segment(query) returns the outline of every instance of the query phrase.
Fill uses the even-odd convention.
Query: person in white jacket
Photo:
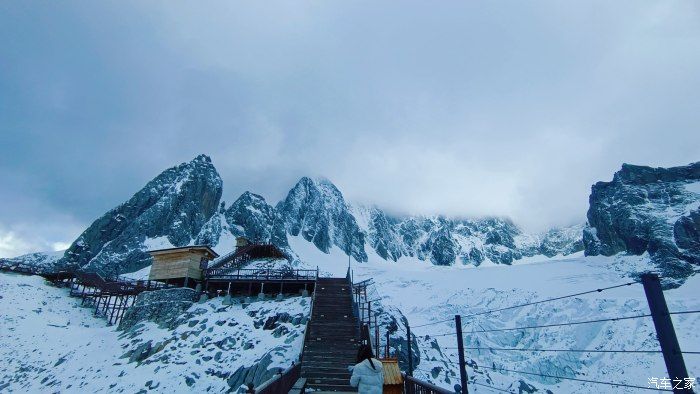
[[[357,363],[355,366],[351,367],[352,373],[350,380],[350,386],[358,388],[358,394],[380,394],[383,392],[384,376],[383,367],[381,362],[373,357],[372,350],[368,345],[361,345],[358,352]]]

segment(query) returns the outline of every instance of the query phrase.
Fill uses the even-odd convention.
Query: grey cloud
[[[0,173],[4,187],[0,197],[0,233],[20,234],[25,246],[69,241],[80,227],[129,196],[163,169],[203,153],[211,155],[224,180],[225,198],[230,201],[245,190],[252,190],[275,202],[304,174],[331,178],[352,201],[375,203],[398,212],[512,216],[515,221],[533,230],[583,221],[591,183],[609,179],[622,162],[660,166],[678,165],[700,160],[700,73],[700,7],[695,2],[594,2],[578,4],[545,1],[524,3],[324,2],[223,3],[65,2],[57,3],[7,2],[0,5]],[[63,232],[36,226],[36,234],[25,230],[49,218],[71,229]]]

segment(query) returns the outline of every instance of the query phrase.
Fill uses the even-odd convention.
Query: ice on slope
[[[355,281],[373,278],[385,306],[399,308],[413,327],[452,318],[457,314],[465,315],[630,282],[629,274],[654,268],[648,256],[582,257],[530,258],[522,264],[473,267],[440,267],[415,259],[388,262],[375,255],[369,254],[369,263],[352,262]],[[583,321],[649,313],[642,285],[634,285],[549,303],[471,318],[464,321],[466,347],[506,348],[628,350],[659,350],[652,322],[649,318],[529,330],[470,333],[474,331]],[[521,381],[543,391],[548,390],[558,393],[638,392],[638,390],[529,376],[491,370],[477,366],[500,367],[528,372],[629,384],[647,387],[649,377],[663,377],[667,375],[661,354],[613,353],[558,353],[469,350],[467,354],[468,373],[476,382],[518,392]],[[449,389],[459,382],[454,327],[452,321],[414,329],[421,352],[415,375]],[[344,275],[347,268],[347,256],[337,248],[326,254],[304,245],[303,240],[290,238],[290,244],[303,260],[318,266],[322,273],[337,276]],[[665,292],[670,309],[676,311],[700,309],[700,278],[692,277],[680,288]],[[688,351],[700,350],[699,314],[673,316],[681,348]],[[691,377],[700,372],[700,358],[687,356],[685,361]],[[489,388],[473,384],[469,392],[494,392]]]

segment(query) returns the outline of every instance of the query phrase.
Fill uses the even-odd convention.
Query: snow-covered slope
[[[91,308],[80,308],[78,299],[68,298],[67,290],[48,286],[42,278],[0,273],[0,329],[2,341],[0,348],[0,392],[34,393],[47,392],[77,393],[94,392],[108,393],[121,392],[131,393],[154,390],[158,392],[220,392],[238,389],[241,384],[250,380],[258,384],[298,359],[303,341],[305,319],[309,312],[309,298],[293,297],[278,301],[256,301],[244,307],[239,302],[231,306],[222,305],[222,298],[199,304],[194,304],[168,326],[151,322],[142,322],[123,332],[116,331],[115,327],[107,327],[104,320],[93,317]]]
[[[355,280],[374,278],[376,294],[370,298],[381,297],[382,309],[389,311],[397,322],[404,316],[413,327],[453,318],[457,314],[465,315],[630,282],[632,274],[654,268],[648,255],[638,256],[584,257],[578,252],[574,257],[528,258],[526,264],[456,267],[440,267],[412,258],[402,258],[397,265],[370,253],[367,263],[352,263]],[[611,290],[489,315],[475,316],[464,321],[466,347],[596,350],[659,350],[652,321],[648,318],[538,329],[471,333],[475,331],[592,320],[648,313],[644,292],[640,283]],[[535,352],[484,350],[467,350],[468,376],[476,382],[515,392],[528,392],[534,388],[544,392],[565,393],[638,392],[633,389],[551,379],[490,370],[484,366],[647,387],[649,377],[667,376],[661,354],[619,353]],[[454,325],[449,321],[413,329],[420,358],[416,363],[418,377],[450,389],[459,382]],[[343,275],[347,267],[347,256],[337,247],[328,254],[304,246],[303,240],[291,238],[290,243],[302,260],[319,266],[321,272],[336,276]],[[700,310],[700,277],[694,276],[678,289],[665,291],[670,310]],[[674,316],[674,322],[682,349],[689,351],[700,349],[700,333],[696,328],[700,322],[700,314]],[[691,376],[700,373],[700,358],[688,355],[685,360]],[[406,333],[400,330],[392,335],[392,348],[405,356],[405,349],[398,349],[399,338]],[[491,392],[495,391],[473,383],[469,392]]]

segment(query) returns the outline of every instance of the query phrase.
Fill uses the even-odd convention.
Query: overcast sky
[[[224,178],[224,199],[230,203],[244,190],[255,191],[275,204],[301,176],[326,176],[353,202],[374,203],[395,212],[468,216],[508,215],[529,232],[585,221],[591,183],[610,179],[623,162],[656,166],[683,165],[700,159],[700,3],[695,1],[536,2],[508,1],[490,2],[324,1],[302,2],[56,2],[0,1],[0,256],[63,248],[97,217],[128,198],[162,170],[206,152]]]

